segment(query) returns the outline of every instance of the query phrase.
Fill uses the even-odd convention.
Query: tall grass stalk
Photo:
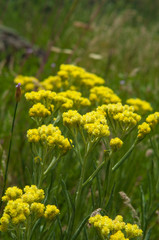
[[[20,99],[21,91],[19,83],[16,87],[17,88],[16,91],[16,103],[15,105],[13,118],[12,122],[11,133],[9,145],[7,160],[6,165],[4,176],[4,180],[2,192],[0,204],[0,210],[2,206],[2,197],[4,194],[6,186],[7,180],[8,170],[10,159],[11,150],[12,144],[13,134],[15,123],[16,114],[18,105]]]

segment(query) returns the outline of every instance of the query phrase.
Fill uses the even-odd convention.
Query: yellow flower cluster
[[[116,114],[121,113],[127,110],[127,111],[134,112],[134,107],[126,105],[122,105],[121,103],[117,103],[115,104],[111,104],[105,105],[105,104],[101,106],[98,107],[98,110],[105,112],[111,117],[114,117]]]
[[[105,104],[116,103],[121,102],[121,100],[113,91],[113,90],[107,87],[103,86],[96,86],[98,87],[94,87],[90,90],[90,94],[89,98],[91,102],[95,104],[96,103],[101,104]]]
[[[40,137],[38,129],[29,129],[27,132],[27,137],[29,142],[31,142],[36,143],[40,141]]]
[[[29,93],[26,93],[25,96],[26,100],[31,101],[34,103],[38,103],[40,102],[46,106],[48,106],[49,103],[49,106],[54,99],[56,95],[56,93],[54,92],[52,92],[48,90],[47,91],[45,90],[41,90],[37,92],[33,91]]]
[[[48,90],[41,90],[37,92],[33,91],[25,94],[25,96],[26,100],[31,101],[35,104],[38,103],[39,103],[43,104],[47,110],[52,112],[55,106],[56,109],[60,109],[63,111],[68,109],[75,108],[90,106],[91,103],[90,102],[87,98],[82,97],[80,92],[68,90],[68,91],[58,93],[52,92]],[[38,105],[38,106],[42,108],[42,106]],[[49,114],[47,111],[47,115]]]
[[[159,112],[154,112],[156,113],[151,114],[146,118],[146,122],[149,124],[152,129],[159,123]]]
[[[89,123],[84,125],[84,129],[86,130],[88,134],[93,136],[97,138],[108,136],[110,135],[110,133],[108,125],[105,124],[105,125],[98,122],[94,122],[96,123]]]
[[[47,205],[46,208],[44,215],[45,218],[51,221],[53,218],[54,220],[54,218],[59,212],[59,211],[55,205]]]
[[[61,152],[67,152],[70,148],[71,150],[71,145],[67,137],[66,139],[61,133],[60,129],[57,127],[55,127],[51,124],[47,125],[49,126],[43,125],[37,129],[29,129],[27,132],[27,137],[29,142],[33,142],[35,143],[40,141],[43,145],[48,146],[52,148],[58,147],[57,148],[59,149],[63,151]]]
[[[126,239],[122,231],[118,230],[120,231],[118,231],[114,234],[110,236],[110,240],[129,240],[127,237]]]
[[[98,138],[99,137],[109,136],[110,134],[109,128],[107,124],[107,122],[104,115],[101,111],[91,111],[82,116],[81,126],[82,124],[85,130],[86,130],[88,134]]]
[[[125,231],[126,233],[128,238],[132,238],[142,236],[142,230],[140,229],[139,228],[136,224],[133,225],[129,223],[127,223],[125,227]]]
[[[54,99],[54,103],[55,101],[54,105],[55,104],[57,109],[59,109],[63,111],[73,108],[73,101],[70,99],[60,95],[61,94],[57,94],[55,98]]]
[[[1,219],[0,220],[1,223],[0,228],[1,231],[6,231],[10,223],[14,225],[19,225],[17,224],[23,223],[30,214],[29,204],[25,202],[20,198],[13,200],[9,200],[4,210],[4,213]],[[7,220],[9,221],[5,221],[5,219]]]
[[[42,189],[38,189],[37,186],[33,185],[29,186],[25,186],[24,190],[24,194],[21,197],[21,199],[25,202],[29,203],[30,205],[33,202],[38,202],[43,200],[45,196],[44,195],[44,191]]]
[[[123,141],[117,137],[116,138],[112,138],[110,141],[110,146],[114,152],[115,151],[116,151],[122,147],[123,143]]]
[[[62,82],[60,77],[58,76],[49,76],[49,77],[45,79],[41,82],[40,81],[41,88],[46,89],[44,90],[49,90],[53,91],[52,90],[56,91],[62,87]]]
[[[138,134],[137,136],[139,140],[142,140],[145,136],[151,132],[151,129],[155,129],[154,128],[159,122],[159,112],[154,112],[156,113],[151,114],[146,118],[146,122],[144,122],[140,125],[138,127]]]
[[[89,223],[93,225],[99,232],[103,237],[109,237],[110,240],[130,240],[128,239],[130,238],[139,237],[137,236],[142,236],[142,230],[138,228],[137,224],[133,225],[128,223],[127,225],[124,221],[123,223],[123,218],[121,215],[115,216],[117,217],[113,220],[107,216],[102,216],[99,214],[98,214],[94,216],[89,218]],[[125,238],[124,234],[122,231],[122,230],[126,232],[127,237],[129,237],[129,238]]]
[[[91,88],[97,85],[101,85],[104,84],[105,80],[100,77],[99,77],[96,75],[88,72],[83,69],[83,68],[72,65],[68,65],[62,64],[60,67],[60,69],[57,74],[62,80],[63,85],[67,87],[70,86],[74,85],[77,87],[83,86],[86,87]]]
[[[38,104],[34,104],[30,109],[29,112],[29,116],[32,117],[39,117],[43,118],[51,115],[51,111],[48,110],[43,104],[39,103],[36,103]],[[53,108],[52,109],[53,111]]]
[[[6,193],[5,191],[5,196],[2,197],[2,201],[5,201],[14,200],[21,197],[23,192],[21,192],[23,191],[15,186],[13,187],[11,187],[7,188]]]
[[[30,207],[31,212],[34,214],[35,214],[35,216],[39,218],[43,216],[44,216],[45,206],[44,204],[37,202],[33,202]]]
[[[106,115],[107,119],[111,120],[112,119],[116,121],[122,129],[122,130],[126,131],[130,129],[132,127],[138,124],[138,123],[141,119],[141,116],[133,112],[134,110],[135,109],[131,106],[125,105],[120,104],[122,103],[116,103],[118,104],[113,104],[103,105],[100,107],[98,107],[98,110],[106,112]]]
[[[141,140],[142,139],[148,134],[151,132],[151,129],[149,124],[145,122],[142,123],[142,124],[138,126],[138,133],[137,138]]]
[[[105,118],[104,112],[100,111],[99,112],[97,108],[97,111],[93,111],[89,112],[82,116],[82,123],[83,125],[96,122],[103,124],[107,124],[107,122]]]
[[[70,110],[67,112],[63,113],[63,123],[68,127],[80,127],[80,126],[84,128],[88,134],[89,135],[98,138],[111,135],[110,134],[109,127],[108,128],[107,122],[103,113],[104,112],[99,111],[95,111],[89,112],[82,116],[75,110],[74,111]]]
[[[88,101],[90,100],[81,96],[82,95],[81,93],[77,91],[68,90],[63,92],[58,93],[58,96],[62,96],[66,98],[71,99],[73,102],[73,107],[77,108],[82,107],[86,107],[91,105],[90,101]]]
[[[70,88],[71,90],[80,89],[80,87],[84,87],[91,88],[95,86],[104,84],[105,83],[104,79],[92,73],[86,71],[82,68],[74,65],[69,65],[62,64],[56,76],[50,76],[42,81],[41,82],[37,79],[34,77],[22,76],[20,75],[15,78],[14,81],[16,84],[21,83],[22,87],[26,93],[27,92],[34,90],[41,90],[41,89],[58,91],[68,88],[66,89]]]
[[[39,83],[38,79],[37,79],[34,77],[30,76],[26,76],[18,75],[14,80],[14,81],[16,84],[20,83],[22,87],[22,89],[26,92],[31,91],[38,88],[39,87]]]
[[[32,186],[25,186],[24,191],[24,192],[20,189],[16,187],[11,187],[6,190],[5,194],[2,199],[3,201],[7,201],[7,205],[5,206],[3,214],[0,220],[0,231],[4,232],[8,229],[10,225],[13,227],[17,227],[17,225],[25,223],[26,220],[27,221],[28,216],[32,216],[33,215],[37,217],[37,218],[44,217],[49,221],[54,219],[57,214],[59,214],[59,209],[54,205],[47,205],[45,208],[45,205],[39,202],[43,200],[45,196],[43,191],[42,189],[38,189],[35,185],[30,185]],[[15,191],[15,194],[12,193]],[[24,225],[23,227],[25,227],[25,224]]]
[[[135,98],[131,98],[129,99],[125,102],[129,105],[133,106],[136,113],[137,112],[140,114],[145,114],[150,111],[152,111],[152,107],[151,107],[150,103],[149,103],[146,101],[142,100],[138,98],[134,99]]]
[[[140,116],[137,114],[130,111],[124,110],[126,111],[124,111],[121,113],[119,113],[114,116],[114,120],[115,120],[119,122],[120,122],[121,125],[122,123],[123,128],[127,128],[137,125],[137,123],[141,120],[141,116]]]
[[[69,110],[68,112],[64,112],[62,116],[63,116],[63,124],[68,127],[76,127],[80,126],[82,120],[82,116],[75,110]]]

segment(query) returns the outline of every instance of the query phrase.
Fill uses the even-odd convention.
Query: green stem
[[[54,126],[61,120],[62,115],[63,114],[59,113],[56,119],[53,123],[53,127]]]
[[[82,137],[84,144],[86,147],[86,142],[85,137],[83,131],[83,129],[81,128],[79,128],[80,133]]]
[[[113,131],[117,136],[116,130],[112,121],[113,119],[111,121],[111,118],[108,113],[107,111],[107,118],[110,123],[111,127],[112,126]]]
[[[137,143],[137,140],[135,140],[135,141],[131,147],[130,148],[125,154],[115,165],[112,169],[112,171],[114,171],[118,169],[126,160],[130,155],[131,153],[134,149]]]
[[[2,199],[2,195],[3,196],[5,191],[7,179],[8,169],[10,158],[11,149],[12,145],[12,141],[14,128],[16,113],[18,105],[18,103],[17,101],[15,106],[13,118],[11,130],[11,135],[10,140],[8,153],[6,166],[4,178],[4,182],[3,187],[1,199]],[[2,205],[2,200],[0,202],[0,210]]]
[[[105,161],[103,161],[96,169],[90,176],[82,185],[82,187],[84,187],[94,179],[100,170],[101,170],[105,163]]]
[[[55,157],[54,156],[49,166],[48,167],[45,171],[43,175],[45,176],[51,169],[59,160],[61,156],[60,154],[57,158]]]
[[[85,186],[94,179],[94,178],[98,173],[103,166],[104,166],[105,162],[104,160],[98,167],[91,175],[82,185],[82,188]],[[88,155],[92,149],[94,147],[98,144],[99,140],[98,141],[94,143],[94,141],[90,147],[89,145],[89,148],[86,153],[85,157],[87,158]]]
[[[31,216],[29,216],[28,220],[27,218],[26,232],[26,240],[30,240],[30,237],[31,225],[32,227],[31,222]]]
[[[88,143],[86,152],[84,156],[83,163],[81,171],[81,174],[78,187],[76,194],[75,203],[75,208],[76,208],[78,207],[81,194],[82,190],[82,187],[84,179],[85,172],[86,168],[88,153],[90,149],[90,147]]]
[[[81,152],[79,146],[79,144],[77,138],[77,129],[73,130],[75,129],[70,129],[70,130],[75,142],[75,149],[74,149],[79,159],[81,167],[83,163],[83,157],[82,159]]]
[[[150,138],[151,147],[153,148],[155,156],[156,156],[157,160],[159,160],[159,156],[157,151],[156,150],[155,143],[154,145],[151,137],[150,135],[149,140]]]

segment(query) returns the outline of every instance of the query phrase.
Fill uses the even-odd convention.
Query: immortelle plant
[[[124,164],[137,145],[148,135],[153,135],[154,129],[159,122],[159,111],[147,116],[145,115],[152,110],[151,105],[147,102],[140,99],[128,99],[127,104],[123,104],[120,98],[109,88],[105,86],[105,80],[76,66],[62,64],[56,76],[50,76],[41,82],[37,79],[33,77],[23,76],[17,76],[14,83],[20,83],[26,99],[31,105],[29,112],[29,116],[35,121],[35,127],[27,130],[27,138],[31,148],[32,158],[32,168],[30,185],[25,187],[23,191],[15,186],[7,189],[2,199],[3,202],[7,202],[0,220],[0,230],[3,232],[8,231],[11,237],[15,239],[62,239],[66,240],[83,239],[89,239],[88,236],[92,239],[105,239],[116,240],[141,239],[145,237],[147,233],[147,226],[140,222],[142,229],[135,224],[125,223],[121,215],[115,215],[110,206],[113,199],[113,194],[115,187],[115,182],[121,182],[121,177],[119,171],[124,169]],[[64,172],[59,174],[59,171],[67,169],[69,165],[73,170],[69,172],[72,174],[71,190],[67,182],[69,182],[69,176],[63,178]],[[58,206],[46,204],[52,197]],[[57,172],[59,180],[53,177]],[[111,213],[109,216],[104,215],[106,211]],[[95,211],[96,207],[100,207],[100,211]],[[118,159],[114,158],[118,152]],[[55,223],[51,220],[57,219]]]

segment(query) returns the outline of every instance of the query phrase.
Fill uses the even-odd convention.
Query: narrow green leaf
[[[66,240],[70,240],[71,232],[74,224],[75,212],[72,212],[72,214],[68,224],[68,228],[66,234]]]
[[[39,221],[38,219],[34,225],[33,225],[30,237],[30,240],[32,239],[33,235],[33,234],[35,230],[38,226],[40,222],[41,219],[39,219]]]
[[[148,220],[149,222],[154,215],[158,209],[159,207],[159,203],[152,212],[150,216],[149,215]]]
[[[69,240],[70,238],[71,232],[73,227],[75,214],[75,205],[74,205],[70,196],[67,190],[65,182],[62,180],[61,180],[63,192],[64,192],[66,199],[69,210],[69,216],[72,216],[69,219],[68,228],[65,236],[64,239]]]
[[[84,232],[85,240],[88,240],[88,236],[86,226],[84,228]]]
[[[113,185],[111,193],[107,204],[105,209],[109,209],[111,206],[114,192],[115,188],[115,182],[114,185]]]
[[[134,143],[130,148],[125,154],[115,165],[112,169],[112,171],[114,171],[118,169],[128,158],[134,149],[136,145],[136,140]]]
[[[32,182],[32,176],[28,167],[26,165],[25,170],[25,171],[27,178],[27,180],[29,184],[32,184],[33,180]]]
[[[141,225],[144,232],[145,232],[146,220],[146,210],[145,212],[146,208],[145,207],[146,205],[144,193],[142,187],[143,186],[140,186],[141,200],[141,204],[142,218]]]
[[[94,197],[93,188],[91,184],[91,194],[92,204],[92,208],[95,209],[95,204]]]
[[[63,239],[63,233],[61,221],[58,215],[57,216],[57,222],[60,230],[61,236],[61,240]],[[57,199],[54,197],[55,203],[57,207],[58,203],[57,205]]]
[[[151,205],[152,201],[152,178],[151,174],[152,173],[148,174],[148,183],[149,191],[149,195],[148,208],[148,212],[150,212]]]
[[[91,215],[88,216],[83,220],[78,228],[72,238],[72,240],[75,240],[78,236],[82,230],[88,220],[90,216]]]
[[[147,232],[144,240],[150,240],[151,233],[152,231],[152,226],[150,229],[149,228]]]
[[[69,194],[67,190],[65,182],[64,182],[62,178],[61,182],[63,191],[65,195],[68,206],[70,213],[72,212],[70,211],[75,211],[75,207]]]
[[[53,185],[52,176],[53,178],[53,173],[52,171],[50,178],[49,185],[46,192],[45,196],[44,205],[46,203],[49,196],[50,191],[51,191]]]

